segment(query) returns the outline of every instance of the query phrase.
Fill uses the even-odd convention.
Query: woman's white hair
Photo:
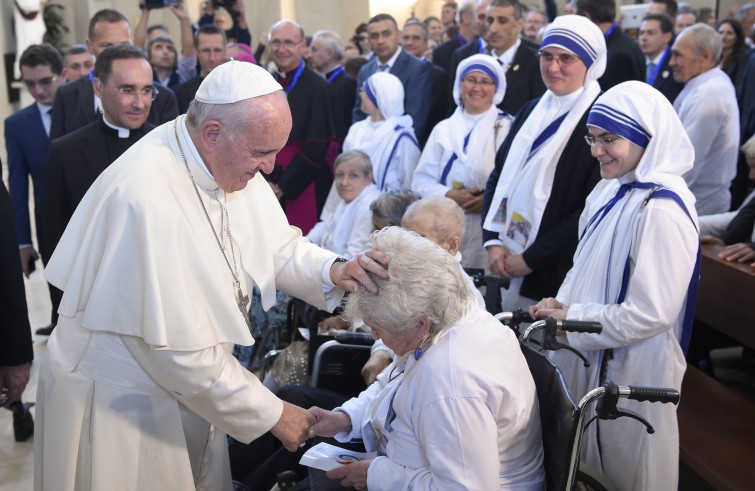
[[[350,297],[346,307],[346,318],[352,320],[363,319],[368,325],[371,321],[394,334],[400,335],[416,328],[422,317],[427,317],[431,328],[428,337],[421,345],[424,349],[433,344],[443,331],[459,320],[475,302],[472,291],[459,266],[452,256],[440,247],[415,233],[393,226],[374,232],[371,236],[373,248],[389,258],[388,268],[389,278],[385,279],[368,273],[380,291],[375,295],[363,288]]]

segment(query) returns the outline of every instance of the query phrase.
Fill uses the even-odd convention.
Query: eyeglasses
[[[552,53],[544,51],[539,51],[538,54],[540,61],[547,64],[551,64],[554,60],[558,60],[559,65],[570,65],[580,60],[580,58],[575,55],[571,54],[563,53],[556,55]]]
[[[137,96],[142,99],[149,97],[153,101],[155,100],[159,92],[157,88],[153,87],[146,87],[140,90],[136,90],[135,88],[131,87],[112,87],[112,89],[118,92],[122,98],[127,98],[132,100],[136,98]]]
[[[489,79],[479,79],[472,77],[465,77],[462,81],[474,86],[478,85],[484,88],[490,87],[496,85],[493,81]]]
[[[301,43],[303,40],[296,41],[288,39],[284,40],[274,39],[269,42],[270,48],[277,49],[281,47],[281,44],[287,48],[292,48]]]
[[[597,137],[595,137],[589,134],[584,136],[585,142],[592,148],[598,145],[604,148],[610,147],[615,142],[620,139],[620,136],[610,134]]]
[[[56,76],[49,77],[43,78],[37,81],[31,80],[23,80],[24,85],[30,90],[38,86],[42,89],[47,89],[52,86],[52,84],[59,78]]]

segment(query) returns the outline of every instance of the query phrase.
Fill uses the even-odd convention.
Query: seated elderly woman
[[[334,173],[335,187],[340,200],[332,212],[324,213],[320,220],[306,236],[314,243],[348,258],[354,257],[369,246],[369,235],[372,230],[371,205],[380,194],[373,182],[372,166],[368,155],[358,149],[340,154],[334,164]]]
[[[420,149],[414,133],[412,118],[404,112],[405,91],[401,82],[395,75],[379,71],[366,80],[360,89],[361,109],[370,117],[351,125],[343,145],[343,151],[360,150],[369,155],[372,163],[375,183],[381,192],[396,190],[410,190],[412,177],[420,155]]]
[[[462,246],[462,266],[484,269],[487,264],[487,254],[482,244],[481,213],[483,202],[483,190],[494,167],[496,154],[508,132],[514,117],[500,111],[496,106],[503,100],[506,87],[505,73],[497,60],[489,55],[477,54],[462,61],[459,65],[453,89],[454,99],[458,106],[451,117],[438,123],[433,130],[423,151],[412,181],[412,189],[424,198],[444,196],[451,198],[465,211],[467,224]]]
[[[717,244],[725,247],[719,254],[719,258],[727,261],[745,263],[749,262],[755,268],[755,191],[751,191],[738,210],[717,214],[700,216],[700,226],[701,242]],[[755,180],[755,135],[748,139],[741,149],[749,169],[749,179]]]
[[[407,489],[542,489],[544,482],[543,457],[539,413],[534,383],[514,335],[477,304],[462,271],[451,255],[425,238],[396,227],[389,227],[372,235],[373,247],[388,257],[389,280],[378,279],[379,293],[373,295],[362,291],[352,295],[347,306],[347,314],[353,318],[361,318],[372,327],[373,336],[378,337],[399,356],[366,391],[330,412],[316,407],[310,410],[316,421],[309,435],[334,436],[341,441],[362,437],[368,451],[377,451],[377,458],[348,465],[326,474],[345,485],[373,491]],[[428,271],[432,271],[433,281],[427,281]],[[480,346],[496,347],[481,350]]]
[[[562,371],[572,395],[577,401],[589,390],[609,380],[621,385],[657,386],[680,389],[686,365],[683,351],[689,339],[699,269],[699,246],[695,200],[681,176],[694,165],[694,149],[673,107],[662,94],[647,84],[637,81],[621,83],[600,96],[589,113],[585,138],[599,164],[602,179],[588,197],[580,222],[580,238],[573,265],[555,298],[547,298],[530,308],[530,314],[538,318],[552,315],[558,319],[599,321],[603,327],[601,334],[567,333],[562,341],[584,353],[592,365],[586,369],[575,355],[561,350],[550,354]],[[650,436],[630,418],[592,424],[585,435],[584,460],[603,472],[617,489],[678,489],[679,437],[675,405],[627,401],[621,406],[644,417],[657,430]]]

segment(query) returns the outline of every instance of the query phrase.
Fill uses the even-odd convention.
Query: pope
[[[164,490],[170,474],[170,489],[231,489],[226,434],[246,443],[270,430],[291,451],[304,441],[313,422],[307,411],[280,401],[230,355],[233,344],[253,344],[246,321],[248,294],[253,284],[259,286],[263,308],[271,308],[278,288],[321,309],[334,309],[345,292],[363,287],[377,291],[366,270],[387,278],[386,257],[373,251],[346,262],[305,240],[298,229],[289,225],[270,186],[258,172],[272,172],[276,154],[285,144],[292,125],[289,107],[280,85],[263,69],[248,63],[231,61],[213,70],[203,81],[187,114],[152,131],[102,173],[78,206],[44,273],[49,282],[64,291],[58,325],[48,343],[49,356],[41,365],[37,401],[37,431],[35,442],[35,490],[112,489]]]

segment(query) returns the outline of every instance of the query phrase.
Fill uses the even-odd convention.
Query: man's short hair
[[[81,54],[88,53],[90,52],[88,50],[85,44],[75,44],[64,53],[64,57]]]
[[[487,8],[489,9],[495,7],[514,7],[514,16],[517,21],[523,18],[525,14],[525,8],[519,1],[515,0],[492,0]]]
[[[615,0],[577,0],[577,10],[578,14],[583,15],[587,14],[594,23],[614,23],[616,16],[616,7]]]
[[[694,15],[694,16],[697,21],[698,16],[697,12],[691,7],[687,5],[683,5],[678,8],[677,15],[686,14],[690,14]]]
[[[42,65],[49,66],[52,73],[59,76],[62,72],[64,64],[63,58],[55,47],[48,43],[30,45],[22,54],[19,62],[20,66],[31,68]]]
[[[100,10],[94,14],[89,23],[88,32],[89,39],[93,40],[95,35],[94,31],[96,24],[100,22],[113,23],[126,22],[130,27],[130,22],[126,16],[118,10],[108,8]]]
[[[673,19],[677,15],[678,5],[676,0],[651,0],[650,4],[651,3],[655,3],[664,4],[666,7],[666,14]]]
[[[270,28],[268,32],[268,40],[272,39],[272,32],[279,27],[286,24],[290,24],[297,28],[299,31],[301,39],[302,40],[307,42],[307,46],[309,46],[311,42],[311,38],[307,40],[303,26],[297,22],[288,19],[284,19],[274,23]]]
[[[96,58],[94,69],[94,76],[98,78],[105,85],[112,72],[112,65],[115,60],[128,59],[142,59],[148,62],[147,56],[144,51],[130,44],[119,44],[107,48],[100,53]]]
[[[200,35],[218,35],[222,36],[223,40],[223,45],[225,46],[227,42],[227,39],[225,31],[219,27],[211,24],[200,26],[194,38],[194,45],[197,49]]]
[[[381,13],[370,18],[367,24],[368,26],[371,24],[383,21],[390,21],[398,31],[398,25],[394,17],[389,14]]]
[[[322,39],[325,48],[334,52],[338,62],[340,62],[343,58],[345,47],[340,37],[336,32],[329,30],[321,30],[314,33],[311,40]]]
[[[674,23],[672,19],[668,14],[664,13],[649,13],[644,16],[643,21],[650,21],[654,20],[659,22],[661,32],[665,34],[674,32]]]
[[[429,38],[429,30],[426,24],[416,19],[413,18],[408,20],[404,25],[404,29],[405,27],[414,25],[419,26],[422,30],[423,34],[424,42],[427,42]]]
[[[166,24],[161,23],[158,23],[154,24],[148,25],[147,32],[148,35],[157,30],[162,30],[168,32],[169,32],[169,30]]]
[[[721,37],[715,29],[706,24],[698,23],[686,28],[680,33],[678,38],[682,36],[690,37],[692,41],[692,48],[695,53],[703,56],[706,50],[710,50],[713,55],[713,62],[715,67],[719,63],[722,52],[722,44]]]

